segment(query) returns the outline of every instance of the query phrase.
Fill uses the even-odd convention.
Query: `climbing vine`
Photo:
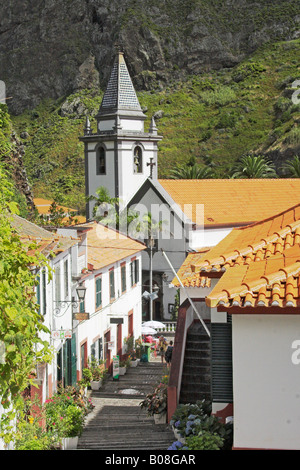
[[[36,303],[35,292],[36,277],[35,270],[47,263],[46,259],[40,254],[34,245],[24,246],[12,225],[12,217],[17,210],[16,205],[12,202],[13,188],[2,166],[0,164],[0,181],[1,185],[0,200],[0,343],[1,347],[0,366],[0,397],[1,401],[0,414],[0,436],[6,443],[12,439],[14,417],[23,409],[22,393],[29,385],[33,385],[32,373],[38,362],[48,362],[51,358],[51,353],[48,341],[41,341],[41,333],[49,332],[43,323],[43,318],[40,314]]]

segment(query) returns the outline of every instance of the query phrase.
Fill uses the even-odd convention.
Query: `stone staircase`
[[[78,450],[112,450],[116,451],[141,450],[167,450],[174,440],[174,435],[168,424],[155,425],[153,417],[147,417],[146,411],[140,408],[139,403],[143,400],[147,393],[151,392],[166,371],[166,366],[162,366],[159,362],[151,362],[147,363],[141,363],[136,367],[129,368],[124,376],[120,376],[119,380],[115,381],[110,378],[99,391],[91,391],[90,397],[95,407],[92,413],[88,415],[85,427],[78,443]]]
[[[206,399],[211,400],[211,380],[210,357],[210,339],[199,321],[194,321],[188,330],[187,335],[185,354],[183,368],[182,379],[179,403],[194,403],[198,400]]]

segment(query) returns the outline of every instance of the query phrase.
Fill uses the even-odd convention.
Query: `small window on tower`
[[[134,173],[142,173],[142,151],[141,147],[137,146],[136,146],[134,150]]]
[[[102,175],[106,174],[106,153],[104,148],[100,146],[97,152],[97,170],[96,168],[97,175]]]

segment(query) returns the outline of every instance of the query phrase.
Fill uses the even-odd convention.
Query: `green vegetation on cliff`
[[[291,99],[295,91],[292,85],[300,77],[299,60],[300,40],[264,45],[249,58],[235,67],[188,77],[185,82],[172,81],[165,89],[139,92],[140,103],[147,116],[144,130],[148,129],[152,115],[158,113],[157,126],[163,137],[159,149],[159,177],[169,177],[171,169],[192,159],[197,163],[213,168],[219,178],[229,177],[233,165],[241,156],[251,153],[266,155],[275,165],[278,171],[286,160],[299,152],[300,142],[300,106]],[[46,100],[35,109],[13,118],[13,125],[25,146],[25,165],[35,196],[54,198],[58,202],[77,208],[84,209],[84,159],[83,146],[77,138],[83,134],[86,113],[90,116],[93,129],[95,130],[95,116],[101,102],[102,90],[84,90],[58,101]]]

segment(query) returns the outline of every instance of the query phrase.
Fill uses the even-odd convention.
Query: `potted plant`
[[[90,383],[92,391],[93,390],[99,390],[103,382],[104,377],[106,372],[103,362],[99,363],[98,363],[94,359],[91,363],[91,368],[92,378]]]
[[[137,367],[139,361],[138,360],[136,356],[136,351],[134,350],[133,349],[130,353],[130,367]]]
[[[77,449],[78,441],[79,437],[82,433],[84,425],[84,414],[82,409],[75,405],[71,405],[66,408],[64,416],[64,426],[63,449],[66,450],[72,450]]]
[[[146,408],[147,412],[147,416],[153,416],[154,418],[155,424],[162,424],[166,423],[167,411],[167,384],[160,382],[153,391],[147,395],[145,399],[140,403],[141,408]]]
[[[87,410],[85,403],[81,400],[79,396],[67,394],[65,389],[60,390],[49,399],[45,401],[45,418],[47,431],[53,435],[57,439],[61,441],[63,450],[74,449],[77,447],[78,438],[82,432],[84,424],[84,420]]]
[[[127,370],[127,361],[125,360],[121,360],[119,364],[119,375],[125,375]]]

